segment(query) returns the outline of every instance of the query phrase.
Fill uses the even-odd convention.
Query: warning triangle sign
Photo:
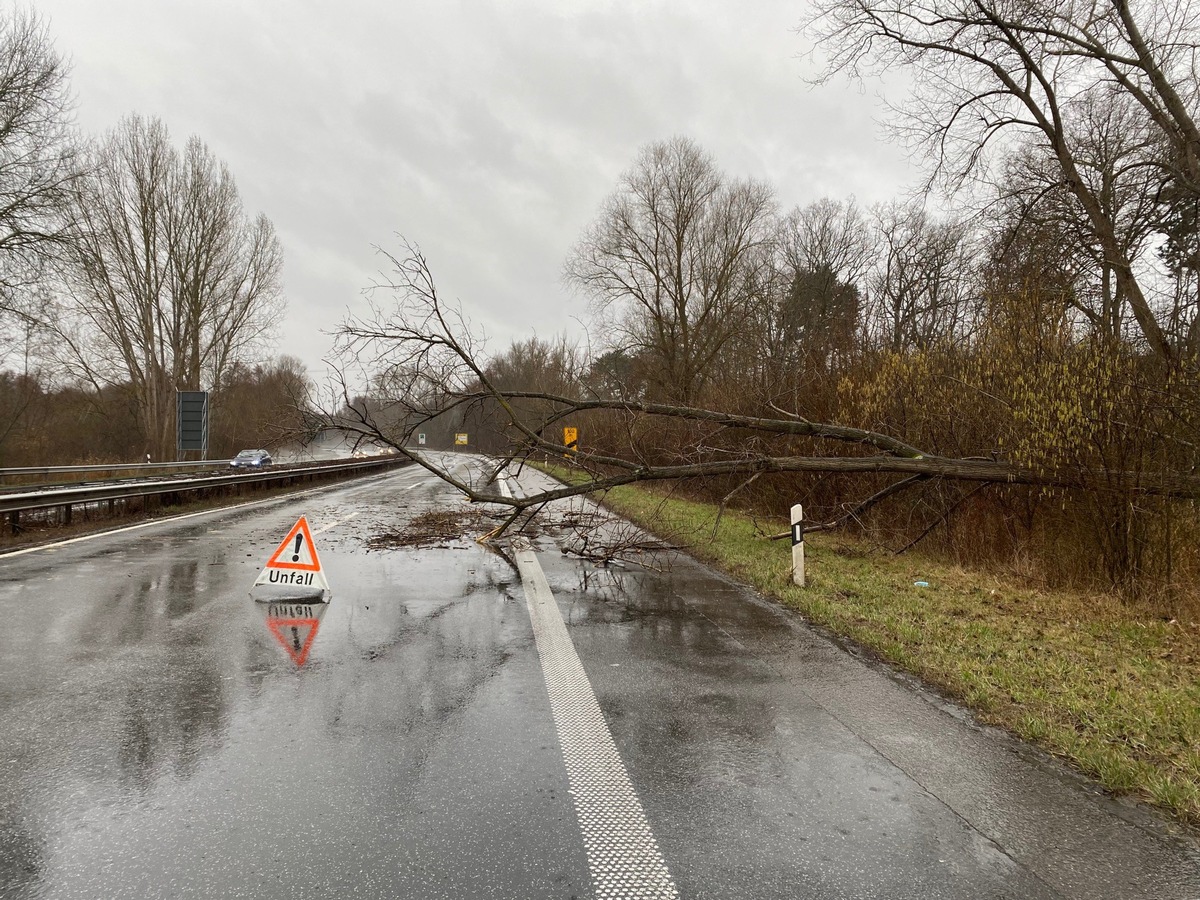
[[[319,620],[315,618],[269,618],[267,620],[268,628],[298,666],[304,665],[319,627]]]
[[[271,600],[286,596],[302,597],[327,592],[329,589],[306,517],[301,516],[272,554],[255,582],[253,587],[266,586],[275,589],[265,599]]]
[[[302,515],[269,559],[266,566],[282,569],[288,569],[304,571],[320,571],[321,567],[306,518]]]

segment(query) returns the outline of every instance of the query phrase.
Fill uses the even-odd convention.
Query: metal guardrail
[[[228,465],[230,460],[217,460],[149,463],[99,464],[66,466],[32,467],[0,468],[0,477],[41,476],[56,474],[132,470],[201,468]]]
[[[0,495],[0,514],[7,514],[13,527],[18,527],[21,512],[41,509],[64,508],[69,522],[71,507],[85,504],[171,494],[216,492],[227,488],[270,484],[287,485],[353,473],[365,474],[371,471],[385,469],[407,461],[402,457],[389,456],[381,458],[327,464],[159,481],[117,482],[106,484],[90,484],[79,487],[56,487],[52,489]]]

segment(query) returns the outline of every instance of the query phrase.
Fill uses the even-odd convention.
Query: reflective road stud
[[[802,509],[802,505],[798,504],[791,507],[790,519],[791,523],[792,551],[792,571],[794,583],[801,587],[805,586],[804,546],[804,535]]]

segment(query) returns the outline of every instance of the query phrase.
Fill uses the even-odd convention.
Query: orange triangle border
[[[296,664],[302,666],[304,665],[319,627],[319,620],[314,618],[292,619],[285,619],[267,618],[267,624],[272,633]],[[297,651],[280,629],[284,627],[297,627],[306,624],[310,629],[302,647]]]
[[[301,516],[271,556],[266,564],[265,568],[269,568],[295,570],[317,572],[321,571],[321,565],[308,523],[305,516]],[[285,554],[290,556],[292,543],[297,534],[302,534],[306,542],[313,560],[312,564],[294,562],[282,559]]]

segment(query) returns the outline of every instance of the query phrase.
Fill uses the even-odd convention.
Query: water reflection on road
[[[254,604],[262,611],[268,632],[279,644],[298,667],[306,663],[319,629],[321,621],[325,616],[331,603],[325,602],[275,602]]]
[[[524,606],[512,601],[512,570],[470,540],[388,553],[367,552],[363,527],[345,526],[324,533],[321,558],[336,595],[330,602],[257,602],[247,594],[263,563],[297,515],[295,506],[272,517],[232,516],[217,526],[182,526],[158,536],[113,539],[0,567],[0,611],[9,626],[0,637],[0,897],[156,896],[168,882],[171,896],[297,896],[316,883],[322,896],[435,896],[448,879],[460,879],[459,896],[556,896],[584,891],[585,862],[569,831],[553,834],[531,856],[520,836],[568,812],[551,722],[542,704],[527,701],[542,687]],[[314,524],[348,520],[355,509],[332,503],[305,509]],[[432,492],[396,489],[397,501],[445,503]],[[521,778],[514,782],[506,751],[521,747]],[[456,847],[453,870],[426,864]],[[377,490],[361,515],[381,516]],[[526,824],[512,833],[497,833],[500,821]],[[387,873],[388,887],[371,886],[372,873]]]
[[[0,566],[0,893],[5,898],[153,896],[560,898],[594,893],[522,586],[507,562],[464,539],[375,551],[367,539],[375,530],[395,533],[416,510],[444,512],[460,501],[420,477],[348,503],[343,493],[303,509],[322,535],[321,559],[337,599],[254,601],[246,592],[300,508],[223,516],[218,525],[177,526],[153,537],[121,538]],[[1193,861],[1107,811],[1059,775],[1029,765],[994,737],[945,715],[939,703],[837,649],[773,605],[685,559],[662,572],[597,566],[562,555],[544,534],[539,555],[587,680],[683,896],[921,898],[1174,898],[1198,896]]]

